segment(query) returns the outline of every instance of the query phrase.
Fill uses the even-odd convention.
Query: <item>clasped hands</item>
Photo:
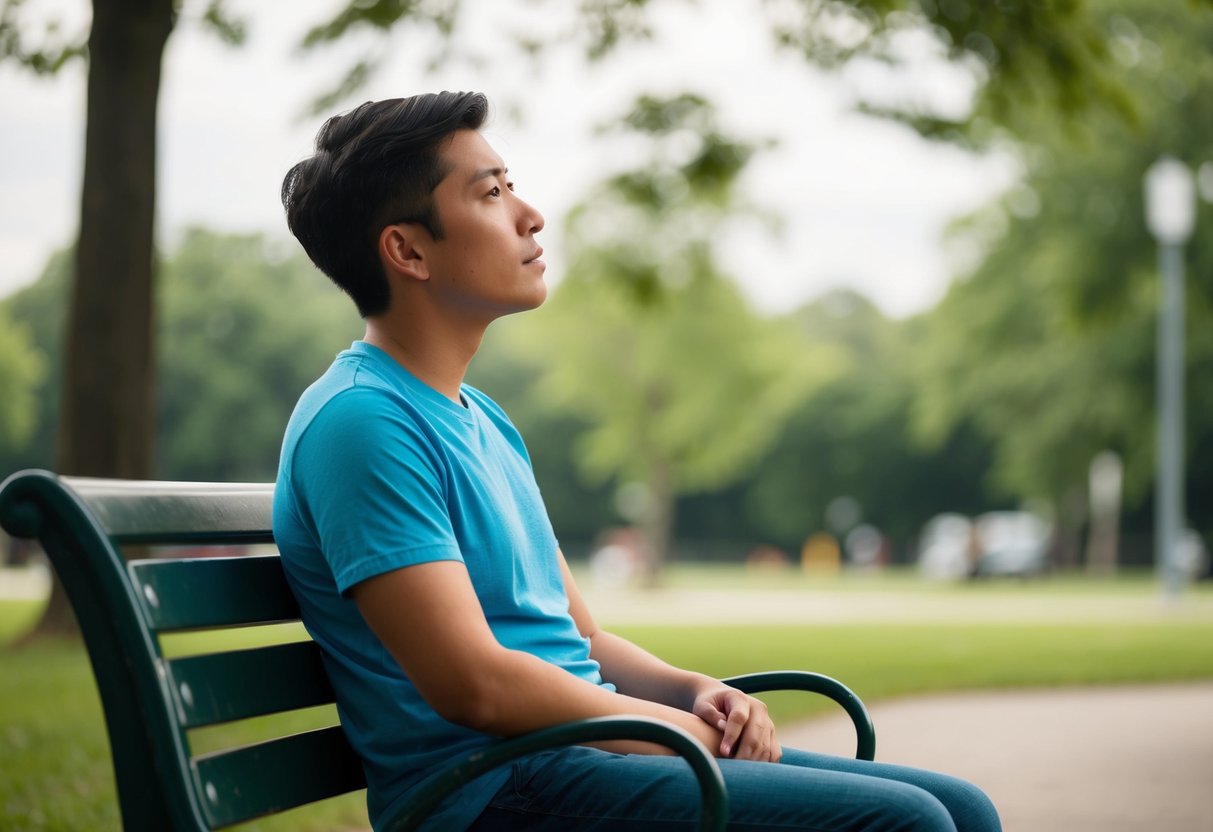
[[[760,700],[728,686],[720,685],[701,692],[693,702],[691,712],[723,734],[716,754],[721,757],[764,762],[779,762],[782,752],[766,705]]]

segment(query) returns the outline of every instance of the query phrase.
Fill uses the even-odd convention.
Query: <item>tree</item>
[[[329,282],[320,279],[302,252],[283,253],[259,235],[221,234],[197,228],[186,231],[177,247],[160,262],[156,339],[162,346],[157,355],[157,460],[153,475],[169,479],[232,481],[273,479],[277,466],[277,451],[287,419],[302,390],[324,370],[334,354],[362,334],[362,324],[353,307]],[[19,318],[29,330],[33,346],[49,366],[59,365],[62,302],[67,290],[70,253],[53,255],[41,279],[0,305],[0,314]],[[24,449],[6,449],[0,442],[0,469],[52,465],[55,384],[47,377],[33,390],[37,414],[45,414],[52,422],[31,435]]]
[[[1154,345],[1157,287],[1154,244],[1142,220],[1142,175],[1150,163],[1165,151],[1213,172],[1213,61],[1207,47],[1213,35],[1213,13],[1178,2],[1123,1],[1101,5],[1096,17],[1102,27],[1118,34],[1112,44],[1124,87],[1140,117],[1135,130],[1108,116],[1091,116],[1081,127],[1063,131],[1054,119],[1040,118],[1021,125],[1025,178],[1004,199],[965,222],[956,233],[985,247],[985,256],[928,317],[928,348],[921,356],[916,422],[923,436],[940,438],[961,421],[970,421],[995,445],[994,481],[1006,495],[1046,498],[1058,512],[1063,526],[1075,531],[1085,520],[1083,505],[1090,463],[1097,453],[1112,448],[1124,458],[1126,498],[1131,508],[1145,504],[1154,475]],[[1213,218],[1204,210],[1190,250],[1190,300],[1187,323],[1189,496],[1213,493],[1207,463],[1213,442],[1213,386],[1199,369],[1213,360],[1213,250],[1202,243],[1213,235]],[[1191,499],[1188,517],[1208,534],[1213,526],[1206,502]]]
[[[941,511],[979,512],[992,506],[981,480],[989,463],[987,443],[979,440],[965,425],[958,425],[935,447],[925,448],[916,440],[905,417],[916,395],[910,360],[921,344],[920,320],[896,321],[886,318],[868,299],[850,292],[837,291],[809,304],[790,316],[806,344],[838,352],[844,371],[798,403],[778,441],[764,457],[754,477],[735,498],[741,501],[754,527],[767,531],[767,541],[795,549],[811,534],[828,528],[828,506],[839,497],[851,498],[859,505],[861,521],[876,526],[889,540],[895,556],[910,556],[909,548],[926,520]],[[844,534],[846,528],[828,530]]]
[[[158,475],[175,479],[227,481],[271,481],[276,474],[282,434],[299,395],[328,365],[335,354],[363,334],[363,326],[352,304],[331,283],[321,278],[302,252],[276,253],[260,235],[221,234],[192,228],[165,264],[157,340],[163,345],[158,362]]]
[[[895,69],[922,60],[924,53],[970,71],[977,86],[970,112],[941,112],[924,98],[907,101],[860,101],[865,111],[904,122],[926,135],[975,144],[992,140],[995,128],[1014,128],[1024,112],[1067,113],[1091,107],[1106,107],[1131,115],[1110,56],[1115,36],[1088,4],[961,0],[790,0],[746,6],[746,13],[760,17],[770,32],[773,47],[796,51],[809,63],[833,69],[856,60],[872,60]],[[496,3],[476,7],[475,15],[496,14],[494,49],[512,40],[519,54],[539,59],[550,49],[575,43],[592,61],[603,58],[625,43],[654,37],[651,0],[586,0],[571,11],[567,5],[549,0],[537,3]],[[477,66],[492,60],[462,45],[458,35],[469,5],[458,0],[401,3],[397,0],[353,0],[306,34],[301,46],[311,51],[366,31],[408,38],[410,31],[421,30],[426,36],[410,38],[413,48],[425,51],[434,65],[460,57]],[[385,44],[376,57],[372,49],[361,56],[332,89],[318,97],[315,108],[324,112],[359,88],[374,73],[390,51]],[[707,0],[691,0],[687,6],[703,5]]]
[[[69,310],[56,456],[56,470],[66,474],[142,478],[151,474],[153,422],[153,345],[154,261],[153,246],[157,109],[162,55],[179,10],[176,0],[93,0],[93,20],[86,48],[73,42],[49,50],[26,48],[17,19],[20,0],[7,0],[0,15],[0,57],[14,58],[38,72],[54,72],[76,55],[87,55],[88,72],[85,156],[79,232]],[[59,582],[54,582],[51,599],[35,631],[41,635],[75,633],[76,623]],[[224,26],[220,0],[213,0],[205,16],[219,31],[238,38],[239,29]]]
[[[656,578],[669,548],[677,494],[723,485],[741,475],[775,438],[782,420],[816,370],[781,327],[750,312],[736,285],[721,273],[711,241],[722,234],[735,207],[734,186],[754,147],[725,137],[716,126],[713,108],[700,97],[684,95],[669,99],[642,97],[623,122],[650,143],[651,162],[607,180],[570,218],[571,267],[549,303],[532,318],[526,331],[532,356],[545,360],[538,386],[543,402],[585,418],[587,426],[579,441],[580,461],[588,476],[642,485],[645,498],[635,516],[647,535],[649,578]]]

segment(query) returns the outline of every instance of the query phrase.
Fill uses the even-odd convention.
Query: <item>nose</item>
[[[545,223],[543,215],[535,208],[524,200],[518,197],[519,209],[519,232],[524,235],[537,233],[543,229]]]

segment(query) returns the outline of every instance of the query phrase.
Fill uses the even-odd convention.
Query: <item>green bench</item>
[[[37,539],[53,564],[79,620],[104,710],[125,830],[213,830],[366,787],[361,764],[337,724],[213,752],[192,754],[189,730],[332,703],[335,698],[316,644],[305,640],[167,659],[161,648],[161,634],[298,621],[300,615],[276,554],[208,558],[187,550],[197,546],[271,544],[272,484],[226,484],[136,481],[59,477],[46,471],[22,471],[0,483],[0,525],[12,536]],[[718,766],[687,733],[659,721],[636,717],[586,720],[500,741],[434,774],[416,801],[389,824],[392,829],[413,828],[447,793],[482,773],[520,756],[560,745],[609,739],[633,739],[663,744],[686,758],[702,785],[701,829],[724,830],[728,807]],[[864,704],[840,682],[818,674],[790,671],[736,677],[725,681],[751,693],[785,689],[813,691],[834,699],[848,712],[857,730],[857,758],[874,758],[875,734]],[[185,549],[178,557],[126,560],[121,553],[124,546]]]

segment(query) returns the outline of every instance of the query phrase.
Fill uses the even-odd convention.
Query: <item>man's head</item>
[[[419,224],[435,239],[441,240],[445,233],[433,201],[433,191],[450,171],[440,152],[443,142],[460,129],[479,130],[487,115],[487,101],[481,93],[440,93],[366,103],[346,114],[328,119],[317,135],[314,154],[293,167],[284,178],[281,195],[289,226],[315,264],[352,298],[363,318],[385,312],[392,296],[377,250],[380,231],[390,224],[408,222]]]

